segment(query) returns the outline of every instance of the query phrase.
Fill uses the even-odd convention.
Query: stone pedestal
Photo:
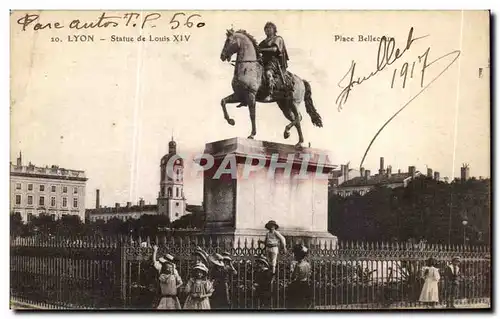
[[[328,173],[336,167],[331,164],[325,151],[309,148],[298,149],[290,145],[238,138],[234,138],[206,144],[205,154],[213,156],[213,165],[209,165],[211,160],[202,161],[202,165],[212,168],[204,171],[204,202],[206,214],[206,228],[203,232],[232,240],[236,245],[238,240],[242,243],[246,240],[264,239],[266,230],[264,226],[268,220],[275,220],[280,226],[279,230],[289,241],[302,240],[308,243],[312,240],[322,244],[336,245],[336,237],[327,231],[328,217]]]

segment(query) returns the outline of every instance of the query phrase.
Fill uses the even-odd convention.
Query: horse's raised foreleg
[[[249,93],[247,101],[249,103],[247,103],[249,110],[250,117],[252,129],[251,134],[252,135],[248,136],[249,139],[253,139],[256,134],[256,119],[255,121],[256,113],[256,94],[254,93]]]
[[[290,121],[291,123],[285,126],[284,135],[284,139],[288,139],[290,135],[289,131],[292,126],[293,126],[292,122],[294,122],[295,118],[293,113],[291,111],[290,106],[290,102],[286,99],[282,99],[277,101],[277,103],[286,119]]]
[[[224,115],[225,120],[231,125],[235,125],[235,121],[231,118],[229,116],[226,106],[227,103],[237,103],[241,102],[239,98],[233,93],[234,94],[229,95],[221,100],[221,105]]]

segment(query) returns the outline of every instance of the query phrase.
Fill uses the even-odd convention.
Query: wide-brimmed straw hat
[[[218,253],[214,253],[213,255],[208,257],[211,263],[217,266],[221,266],[220,267],[224,266],[224,262],[223,261],[224,257],[220,254]]]
[[[205,265],[208,265],[207,255],[206,254],[200,247],[195,247],[197,248],[193,251],[193,255],[198,256],[200,257]]]
[[[271,226],[274,226],[276,230],[277,228],[278,230],[279,226],[274,220],[271,220],[267,222],[265,226],[266,229],[270,229]]]
[[[199,270],[205,273],[208,273],[208,268],[202,263],[197,263],[193,268],[193,270]]]
[[[174,262],[174,256],[171,255],[171,254],[167,254],[163,257],[160,257],[159,260],[160,263],[168,263],[173,264]]]
[[[225,260],[232,261],[232,259],[229,253],[227,252],[223,252],[222,254],[221,252],[222,259]]]

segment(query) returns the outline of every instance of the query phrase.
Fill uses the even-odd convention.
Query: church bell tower
[[[171,141],[169,143],[169,153],[162,157],[160,165],[160,189],[157,201],[158,205],[158,214],[167,215],[170,221],[172,222],[186,214],[186,201],[183,190],[183,175],[184,163],[182,158],[176,153],[176,143],[172,137]]]

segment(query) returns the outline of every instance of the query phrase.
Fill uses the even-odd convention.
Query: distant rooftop
[[[60,167],[56,165],[48,166],[43,167],[34,165],[30,161],[28,165],[21,165],[21,158],[18,158],[16,164],[10,163],[10,174],[14,176],[18,176],[39,177],[44,178],[67,179],[85,181],[87,180],[86,176],[84,171],[80,170],[68,169]]]
[[[86,209],[87,214],[120,214],[138,212],[157,210],[157,205],[152,204],[148,204],[146,205],[123,206],[108,207],[104,207],[91,209]]]
[[[379,174],[370,176],[368,179],[364,176],[363,177],[359,176],[345,182],[340,185],[340,187],[362,186],[366,186],[383,185],[397,183],[403,183],[407,178],[411,177],[411,173],[396,173],[389,176],[384,174],[383,176]],[[416,172],[414,176],[420,175],[420,172]]]
[[[155,204],[132,205],[128,202],[126,205],[122,206],[117,203],[114,207],[105,207],[89,209],[86,209],[86,212],[91,215],[96,214],[120,214],[133,213],[153,211],[157,211],[157,205]],[[199,213],[203,212],[203,207],[200,205],[186,205],[186,211],[192,213]]]

